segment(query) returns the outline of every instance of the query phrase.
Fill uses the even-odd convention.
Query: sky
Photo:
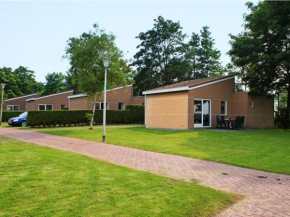
[[[212,36],[215,40],[215,47],[221,51],[221,60],[224,65],[231,61],[227,54],[230,48],[229,41],[230,39],[229,34],[236,35],[243,31],[243,13],[250,13],[245,5],[246,1],[239,0],[233,1],[220,1],[216,0],[208,1],[119,1],[52,1],[48,2],[44,1],[0,1],[0,67],[10,67],[14,69],[21,65],[27,67],[36,72],[36,80],[44,83],[46,74],[52,72],[65,72],[69,69],[69,64],[68,60],[63,58],[67,41],[71,37],[78,37],[84,32],[88,32],[94,23],[96,23],[108,32],[114,33],[117,37],[116,44],[125,54],[125,59],[132,59],[134,55],[138,50],[136,48],[140,41],[135,38],[140,32],[145,32],[153,27],[154,21],[158,16],[162,16],[175,22],[179,21],[183,28],[183,32],[190,36],[193,32],[198,33],[204,25],[209,26]]]

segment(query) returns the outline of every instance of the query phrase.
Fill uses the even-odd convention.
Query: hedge
[[[3,114],[2,120],[3,122],[7,122],[9,119],[13,117],[17,117],[21,114],[25,112],[26,111],[3,111],[2,115]]]
[[[88,115],[92,114],[92,110],[67,110],[55,111],[28,111],[28,117],[27,122],[29,126],[33,127],[37,127],[62,126],[81,125],[85,125],[89,123]],[[127,105],[125,111],[117,110],[107,110],[107,124],[144,124],[144,106],[138,105]],[[103,110],[96,110],[94,118],[94,124],[102,124],[103,116]]]

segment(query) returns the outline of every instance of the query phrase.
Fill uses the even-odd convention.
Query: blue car
[[[23,113],[17,117],[10,118],[8,121],[8,124],[12,126],[19,126],[26,127],[27,125],[27,121],[26,123],[27,117],[27,112],[25,112]]]

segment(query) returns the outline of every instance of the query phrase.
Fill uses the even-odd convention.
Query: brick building
[[[107,107],[105,107],[109,110],[125,110],[127,104],[137,104],[141,105],[144,104],[144,97],[142,96],[133,96],[133,85],[129,85],[124,87],[119,87],[109,90],[107,90]],[[76,95],[68,96],[69,104],[69,109],[72,110],[81,110],[92,109],[92,104],[93,100],[89,98],[86,94],[78,94]],[[103,109],[103,95],[102,95],[97,99],[96,104],[96,109]]]
[[[236,116],[245,116],[245,121],[244,126],[251,128],[274,128],[274,98],[269,98],[265,96],[256,96],[245,92],[239,93],[235,93],[234,86],[234,76],[224,76],[212,78],[197,79],[178,83],[142,92],[145,96],[145,124],[147,128],[183,129],[188,129],[210,127],[216,127],[216,115],[223,115],[227,118],[231,118],[235,119]]]
[[[4,101],[4,110],[11,111],[18,111],[16,110],[22,111],[26,111],[27,109],[26,100],[33,97],[37,97],[37,93],[33,94],[31,94],[18,97],[8,99]]]
[[[69,101],[67,97],[73,95],[73,90],[69,90],[71,91],[66,91],[58,93],[47,95],[39,97],[35,97],[27,99],[26,100],[26,104],[27,110],[60,110],[63,108],[68,108],[69,106]]]

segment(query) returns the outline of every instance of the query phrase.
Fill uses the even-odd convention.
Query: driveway
[[[188,181],[195,179],[199,180],[201,185],[246,196],[242,200],[223,212],[219,216],[290,216],[290,176],[260,171],[233,166],[185,157],[159,153],[118,146],[114,145],[82,140],[39,133],[30,131],[26,131],[9,128],[0,127],[0,135],[10,137],[44,146],[83,154],[98,159],[135,169],[170,177],[176,179],[180,179]]]

